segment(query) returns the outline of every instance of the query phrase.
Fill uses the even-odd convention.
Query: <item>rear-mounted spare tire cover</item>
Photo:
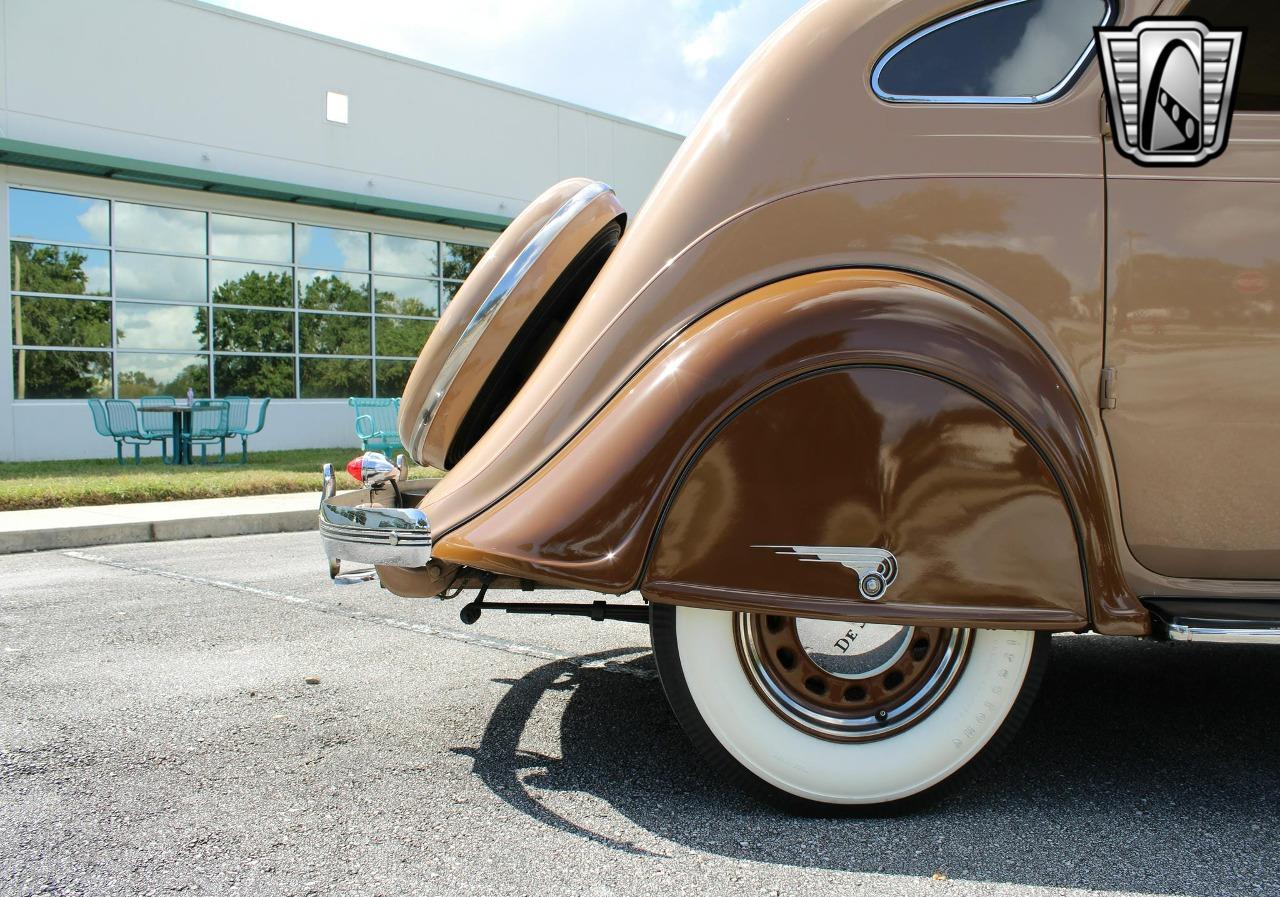
[[[549,189],[522,212],[490,248],[455,295],[423,349],[405,386],[398,423],[402,442],[416,461],[443,469],[451,468],[496,420],[545,353],[619,241],[626,215],[610,187],[587,179],[569,179]]]

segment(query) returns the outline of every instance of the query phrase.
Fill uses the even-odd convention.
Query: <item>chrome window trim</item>
[[[521,250],[477,309],[461,335],[449,352],[431,387],[407,448],[416,460],[429,425],[455,378],[493,318],[530,268],[575,217],[599,196],[613,192],[609,185],[596,181],[584,186],[572,197],[563,203]]]
[[[1083,52],[1065,76],[1049,90],[1034,96],[959,96],[893,94],[881,89],[879,81],[884,68],[901,51],[922,38],[954,23],[999,9],[1024,3],[1031,0],[997,0],[976,6],[945,18],[910,34],[896,43],[882,55],[872,72],[871,87],[876,96],[887,102],[913,104],[975,104],[998,105],[1007,104],[1026,105],[1046,103],[1064,94],[1076,80],[1095,52],[1097,37],[1091,37]],[[1105,8],[1103,16],[1097,27],[1106,27],[1116,19],[1116,0],[1103,0]]]

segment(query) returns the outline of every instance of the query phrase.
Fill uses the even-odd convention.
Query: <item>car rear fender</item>
[[[554,458],[488,510],[443,536],[435,557],[499,573],[610,593],[639,588],[653,601],[864,620],[1071,630],[1093,625],[1101,631],[1136,634],[1147,630],[1148,616],[1124,584],[1097,457],[1081,410],[1056,367],[1017,323],[969,294],[914,274],[873,269],[843,269],[805,274],[760,287],[711,311],[667,343]],[[886,548],[899,562],[899,578],[878,601],[865,600],[848,570],[786,549],[822,546]]]

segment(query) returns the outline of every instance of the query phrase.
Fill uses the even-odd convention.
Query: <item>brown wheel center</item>
[[[967,656],[970,640],[969,630],[859,623],[755,614],[737,614],[735,624],[739,656],[756,690],[775,713],[800,730],[829,740],[862,741],[886,737],[921,721],[940,703],[955,682]]]

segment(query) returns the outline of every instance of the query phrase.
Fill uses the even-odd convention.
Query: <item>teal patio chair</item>
[[[220,463],[226,463],[225,441],[230,435],[228,424],[230,405],[229,401],[217,399],[201,399],[192,402],[190,442],[194,444],[199,443],[201,450],[201,464],[207,464],[207,446],[215,442],[220,444]]]
[[[153,440],[159,440],[162,444],[162,456],[165,464],[173,464],[176,457],[170,458],[168,443],[173,437],[175,419],[160,415],[139,413],[140,431]],[[138,401],[142,409],[155,407],[170,408],[176,405],[176,397],[165,395],[142,396]]]
[[[348,402],[355,410],[355,433],[361,439],[363,451],[379,451],[389,457],[403,450],[398,431],[399,398],[383,398],[351,397]]]
[[[156,440],[142,430],[138,417],[137,409],[131,401],[116,399],[101,400],[89,399],[90,407],[94,415],[95,426],[101,434],[103,431],[98,421],[100,412],[105,418],[106,434],[116,441],[118,463],[124,464],[123,451],[124,445],[133,445],[136,464],[140,464],[140,446]]]
[[[229,396],[225,399],[230,405],[228,424],[229,434],[241,437],[242,444],[242,455],[241,464],[247,464],[247,438],[261,431],[265,424],[265,419],[270,398],[264,398],[259,406],[256,426],[251,429],[249,423],[251,399],[246,396]]]
[[[95,430],[100,435],[115,440],[117,447],[117,457],[118,463],[123,464],[123,460],[121,439],[112,432],[103,400],[98,398],[89,398],[88,403],[92,416]]]

